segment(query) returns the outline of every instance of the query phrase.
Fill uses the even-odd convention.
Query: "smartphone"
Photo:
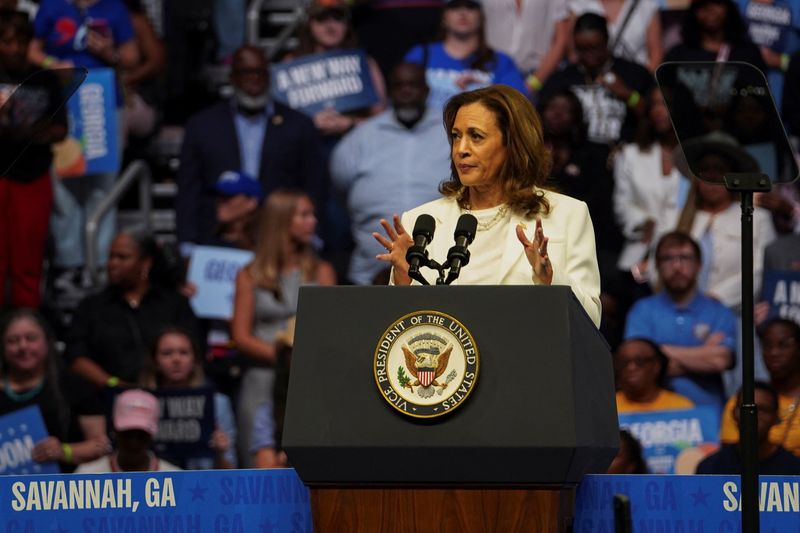
[[[613,498],[615,533],[633,533],[630,499],[626,496],[622,494],[616,494]]]

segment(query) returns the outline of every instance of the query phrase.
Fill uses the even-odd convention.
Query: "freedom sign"
[[[719,416],[713,407],[701,406],[690,409],[619,414],[619,427],[627,430],[642,444],[643,454],[650,473],[657,474],[693,474],[697,463],[704,457],[718,448],[720,423]]]
[[[35,463],[31,457],[31,451],[35,444],[48,436],[38,405],[33,405],[0,417],[0,475],[39,474],[60,473],[59,465],[55,462],[43,463]]]
[[[312,116],[325,109],[331,108],[341,113],[370,107],[378,101],[377,94],[373,85],[366,56],[361,49],[349,49],[305,56],[290,62],[275,64],[271,66],[271,91],[274,99],[308,115]]]

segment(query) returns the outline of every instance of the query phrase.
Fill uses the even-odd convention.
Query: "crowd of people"
[[[60,461],[63,470],[102,471],[192,468],[280,467],[291,464],[280,444],[299,286],[410,284],[405,259],[416,214],[431,214],[446,226],[460,212],[473,212],[486,239],[476,241],[462,284],[568,284],[613,349],[619,414],[708,407],[720,418],[721,451],[695,466],[700,473],[729,473],[737,469],[742,310],[738,197],[720,185],[697,180],[687,168],[720,174],[758,169],[758,142],[744,146],[725,133],[698,140],[683,154],[654,72],[663,61],[747,61],[765,73],[790,136],[800,136],[800,6],[784,38],[772,45],[754,42],[757,22],[745,18],[747,0],[694,0],[686,3],[679,25],[653,0],[430,0],[410,2],[311,0],[295,46],[270,62],[261,47],[244,43],[245,6],[218,0],[206,15],[216,32],[195,52],[181,23],[194,16],[158,0],[2,0],[0,10],[0,304],[9,310],[0,328],[0,415],[38,404],[49,436],[33,448],[34,461]],[[169,128],[182,131],[180,163],[174,176],[176,235],[174,246],[139,228],[119,228],[112,208],[99,221],[96,253],[103,272],[88,271],[84,238],[87,220],[115,184],[119,171],[90,172],[72,162],[65,97],[87,73],[111,72],[115,97],[107,118],[116,130],[119,161],[127,161]],[[800,325],[790,317],[776,317],[763,301],[756,306],[759,452],[763,473],[800,473]],[[303,111],[273,98],[270,68],[355,49],[363,53],[372,100],[359,108]],[[791,183],[757,195],[754,217],[755,297],[766,272],[800,271],[800,191]],[[158,395],[211,387],[215,418],[204,458],[157,456]],[[233,278],[232,314],[226,319],[197,318],[189,301],[201,288],[186,280],[186,268],[199,245],[251,252],[251,258]],[[229,71],[226,96],[205,98],[192,70],[202,54]],[[612,472],[646,471],[636,438],[625,432]],[[441,228],[431,247],[444,257],[452,232]],[[502,272],[494,262],[510,250],[521,259]],[[66,316],[53,313],[52,301],[73,303]]]

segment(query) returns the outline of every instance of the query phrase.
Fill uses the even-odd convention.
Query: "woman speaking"
[[[420,214],[433,216],[437,228],[428,250],[433,258],[444,258],[452,244],[457,221],[462,214],[471,213],[479,223],[469,250],[471,258],[457,280],[460,284],[487,285],[569,285],[595,324],[600,322],[600,281],[595,249],[594,232],[586,204],[575,199],[543,188],[551,167],[551,156],[544,146],[541,121],[530,102],[518,90],[502,85],[493,86],[459,94],[450,99],[444,108],[444,121],[451,145],[451,177],[439,187],[444,197],[393,217],[393,222],[381,221],[385,234],[374,233],[375,238],[388,250],[376,258],[392,264],[392,282],[397,285],[411,284],[406,253],[415,242],[405,228],[412,227]]]

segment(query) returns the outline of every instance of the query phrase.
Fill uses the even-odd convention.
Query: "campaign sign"
[[[309,493],[292,468],[264,470],[236,470],[123,473],[87,475],[0,477],[0,530],[10,533],[60,532],[107,533],[115,532],[216,533],[312,533]]]
[[[620,494],[627,496],[631,503],[632,530],[638,533],[675,532],[691,533],[698,532],[732,533],[741,531],[741,520],[739,476],[664,476],[642,475],[588,475],[581,481],[576,496],[575,517],[573,532],[578,533],[614,533],[613,495]],[[760,531],[767,533],[785,533],[800,531],[800,478],[788,476],[761,476],[759,485]]]
[[[61,472],[56,462],[43,463],[35,463],[31,457],[31,451],[35,444],[48,436],[38,405],[33,405],[0,417],[0,476],[26,474],[48,474]]]
[[[305,56],[290,62],[271,65],[271,88],[274,99],[306,114],[312,116],[327,108],[332,108],[341,113],[370,107],[378,101],[377,94],[373,85],[366,56],[361,49],[349,49]]]
[[[153,447],[157,455],[169,461],[183,464],[186,459],[209,457],[213,457],[214,453],[209,444],[215,425],[213,390],[210,386],[184,389],[158,389],[151,392],[158,398],[160,406],[160,415],[158,425],[158,432],[154,440]]]
[[[71,177],[111,172],[117,172],[120,166],[119,153],[119,130],[117,121],[115,76],[113,69],[90,69],[84,82],[67,102],[69,131],[66,139],[54,145],[54,162],[56,174],[60,177]]]
[[[787,39],[792,26],[792,10],[789,4],[778,1],[767,3],[762,1],[750,0],[744,8],[743,14],[748,27],[748,33],[754,44],[772,49],[777,52],[786,52]]]
[[[719,432],[720,422],[718,413],[712,407],[702,406],[690,409],[619,414],[619,426],[629,431],[641,443],[648,470],[654,474],[693,473],[698,460],[717,449],[719,442]],[[687,472],[680,468],[683,463],[691,471]]]
[[[194,246],[192,252],[187,277],[188,281],[196,285],[196,292],[190,301],[192,307],[197,317],[204,318],[230,320],[233,312],[233,300],[235,292],[235,279],[238,271],[253,259],[253,252],[222,247],[200,246]]]
[[[769,271],[764,273],[764,278],[761,299],[769,303],[768,318],[780,317],[800,322],[800,271]]]

